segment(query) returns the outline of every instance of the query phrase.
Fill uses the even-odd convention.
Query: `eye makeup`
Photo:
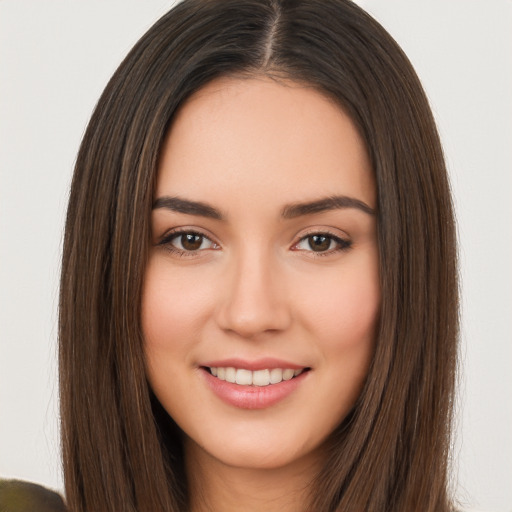
[[[209,250],[220,250],[221,246],[205,234],[197,230],[187,228],[174,230],[166,234],[156,245],[179,257],[198,257],[202,251]],[[339,252],[348,250],[352,247],[352,242],[328,231],[322,230],[316,230],[301,237],[298,242],[293,244],[290,250],[308,253],[315,257],[332,255]]]

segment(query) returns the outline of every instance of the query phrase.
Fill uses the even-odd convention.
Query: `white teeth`
[[[236,369],[236,383],[240,385],[249,385],[253,384],[253,375],[251,371],[249,370],[242,369],[238,369],[237,371]]]
[[[270,382],[270,374],[269,370],[265,369],[266,370],[260,370],[252,372],[253,376],[253,384],[257,386],[268,386]]]
[[[278,383],[289,380],[301,374],[305,369],[285,369],[277,368],[252,371],[245,369],[237,369],[233,367],[210,367],[211,374],[221,380],[242,385],[252,385],[262,387]]]
[[[286,369],[284,370],[283,371],[283,380],[290,380],[294,375],[294,370],[290,369]]]
[[[236,373],[237,373],[236,369],[232,367],[228,367],[225,371],[225,380],[228,382],[235,383],[236,381]]]
[[[283,379],[283,370],[278,368],[275,368],[270,371],[270,382],[271,384],[275,384],[281,382]]]

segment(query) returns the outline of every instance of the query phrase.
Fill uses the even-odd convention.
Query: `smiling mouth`
[[[216,378],[220,380],[243,386],[252,386],[263,387],[281,383],[281,382],[290,380],[309,370],[309,368],[294,369],[284,368],[279,368],[265,369],[253,371],[245,369],[239,369],[232,367],[202,367]]]

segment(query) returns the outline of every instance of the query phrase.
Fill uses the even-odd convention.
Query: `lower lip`
[[[310,371],[305,371],[292,379],[275,384],[271,384],[267,386],[252,386],[240,385],[221,380],[215,377],[207,370],[201,369],[207,384],[216,395],[227,404],[243,409],[264,409],[273,406],[293,393],[301,384],[307,376]]]

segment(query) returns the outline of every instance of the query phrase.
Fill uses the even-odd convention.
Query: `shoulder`
[[[63,499],[59,494],[40,485],[34,483],[17,480],[6,480],[0,479],[0,511],[5,512],[67,512]]]

